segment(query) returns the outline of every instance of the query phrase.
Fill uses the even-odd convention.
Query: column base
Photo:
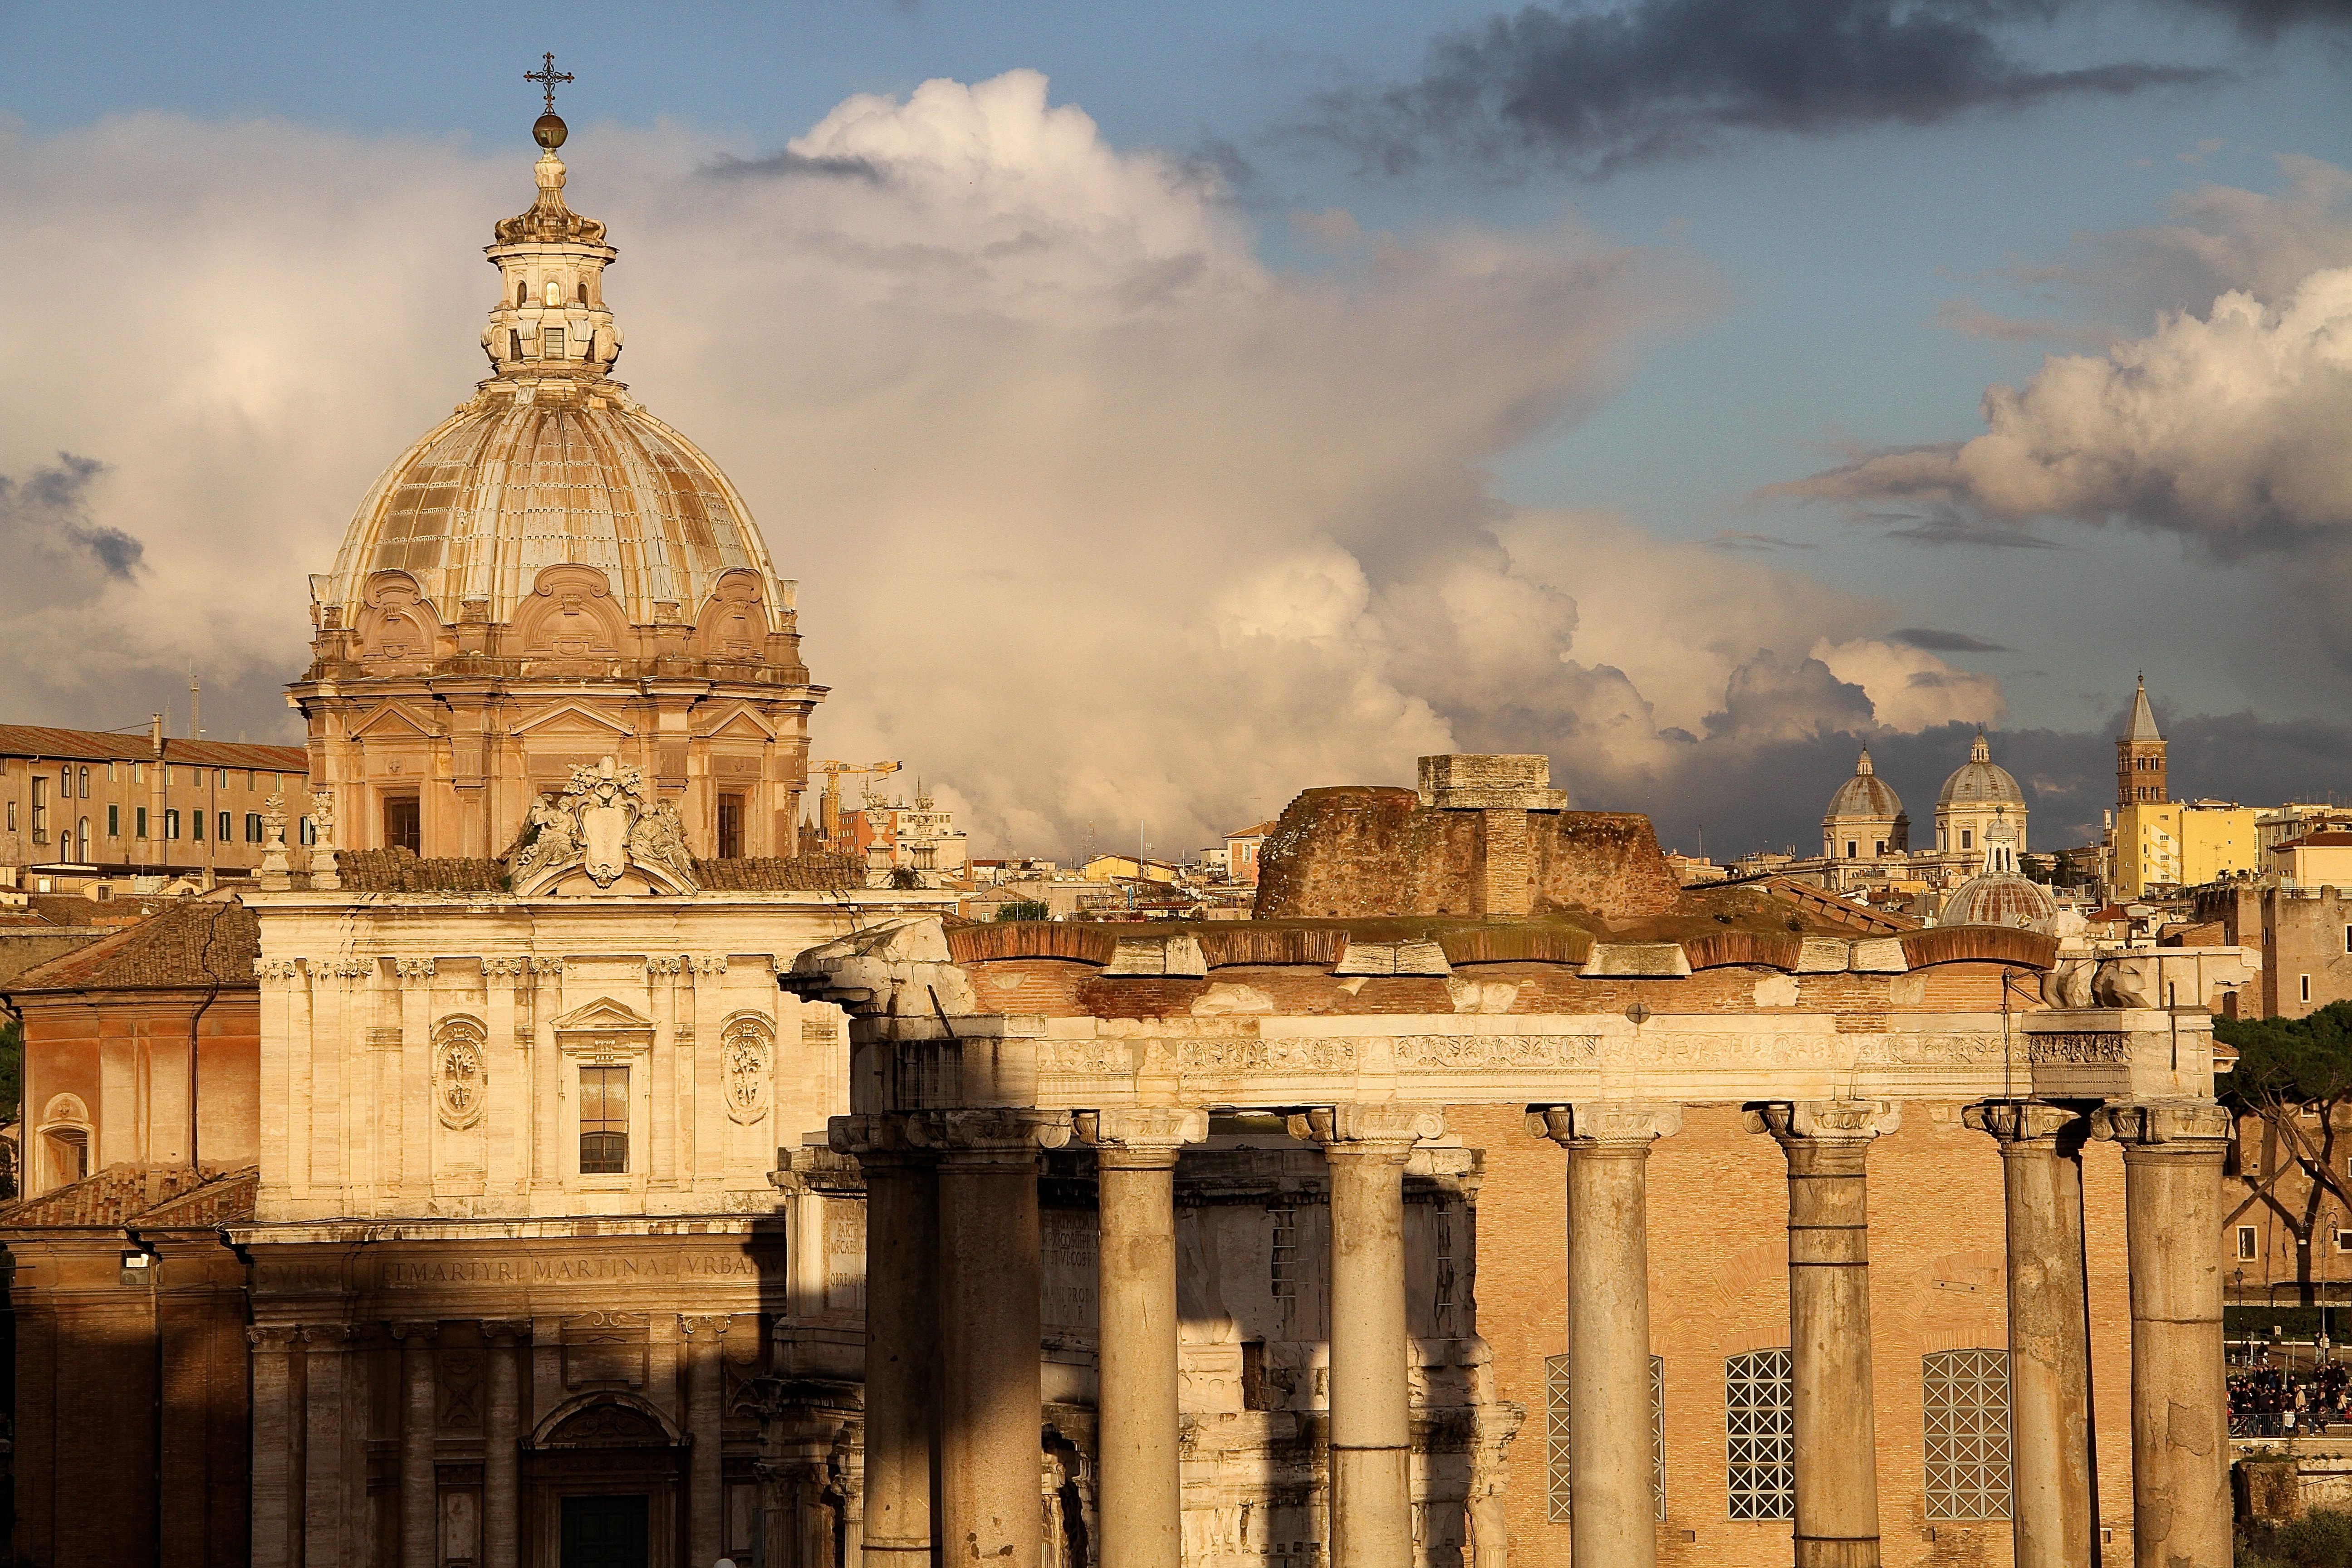
[[[1794,1539],[1794,1568],[1881,1568],[1881,1541],[1879,1537],[1833,1538],[1799,1536]]]

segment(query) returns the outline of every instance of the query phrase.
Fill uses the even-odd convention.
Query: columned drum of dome
[[[1985,848],[1988,831],[1998,819],[2014,831],[2014,848],[2021,857],[2026,851],[2028,810],[2022,792],[2013,775],[1991,761],[1989,742],[1981,728],[1972,745],[1969,759],[1947,778],[1938,795],[1936,812],[1938,853],[1976,856]]]
[[[673,805],[693,855],[715,858],[720,815],[743,825],[729,849],[750,858],[793,855],[810,710],[824,695],[800,660],[793,583],[779,578],[743,498],[695,443],[646,411],[611,374],[625,338],[603,294],[604,269],[618,258],[603,225],[567,207],[561,121],[541,123],[532,206],[498,224],[487,253],[500,279],[481,342],[491,371],[467,402],[393,462],[359,507],[331,573],[313,577],[314,662],[289,691],[310,725],[313,787],[331,795],[338,848],[365,850],[412,841],[424,858],[498,858],[517,848],[537,805],[607,755],[641,772],[652,799]]]

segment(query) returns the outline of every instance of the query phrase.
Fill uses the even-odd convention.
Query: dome
[[[342,625],[356,625],[377,573],[405,572],[443,624],[510,622],[547,568],[572,565],[599,572],[622,617],[635,626],[696,622],[725,572],[756,573],[770,612],[791,605],[745,504],[715,464],[688,438],[648,414],[611,374],[625,340],[602,292],[605,269],[618,259],[603,223],[572,212],[563,199],[567,171],[554,149],[558,135],[537,160],[533,206],[497,224],[486,254],[500,274],[499,292],[479,340],[492,372],[466,404],[393,463],[370,491],[347,531],[325,599],[342,607]]]
[[[777,586],[759,533],[740,497],[714,463],[686,437],[625,399],[543,384],[529,401],[508,396],[479,396],[415,445],[380,478],[355,516],[337,561],[334,592],[354,620],[369,578],[382,571],[407,572],[447,623],[470,601],[482,601],[488,622],[509,622],[546,567],[573,563],[601,570],[631,624],[696,618],[723,572],[746,568],[761,574],[771,606],[792,602]]]
[[[1948,777],[1937,799],[1939,806],[1979,805],[2024,805],[2024,795],[2011,774],[1990,761],[1988,742],[1981,729],[1971,749],[1970,760]]]
[[[1948,900],[1939,921],[1944,925],[1993,925],[2020,927],[2047,933],[2052,930],[2058,910],[2054,900],[2045,888],[2014,872],[1986,872],[1960,885]]]
[[[1842,784],[1833,796],[1825,815],[1827,819],[1891,820],[1904,814],[1898,795],[1876,775],[1867,750],[1862,752],[1855,774]]]

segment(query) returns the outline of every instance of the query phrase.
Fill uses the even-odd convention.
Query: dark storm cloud
[[[779,178],[809,178],[856,181],[877,185],[884,184],[887,175],[880,164],[860,157],[811,156],[783,149],[755,160],[722,153],[705,168],[703,173],[721,179]]]
[[[1532,6],[1435,39],[1420,79],[1384,89],[1325,94],[1315,130],[1352,148],[1370,168],[1401,174],[1434,153],[1490,163],[1533,158],[1598,177],[1635,163],[1704,154],[1745,133],[1828,134],[1884,125],[1927,125],[1977,110],[2011,110],[2065,97],[2128,95],[2149,88],[2215,82],[2229,73],[2214,68],[2122,61],[2065,70],[2037,69],[2011,49],[2011,25],[2049,19],[2066,0],[1638,0],[1623,6]]]
[[[1983,640],[1967,634],[1927,628],[1907,627],[1895,630],[1888,635],[1890,640],[1927,651],[1937,652],[1980,653],[2012,651],[2005,646]]]
[[[2026,531],[2021,527],[1952,511],[1924,517],[1897,514],[1874,514],[1866,521],[1904,524],[1887,529],[1885,538],[1924,547],[1956,546],[1986,548],[2058,549],[2063,546]]]
[[[142,567],[144,551],[141,541],[120,530],[93,524],[89,516],[89,490],[105,466],[94,459],[61,453],[56,465],[40,468],[21,479],[0,474],[0,555],[9,565],[0,583],[0,606],[12,611],[89,602],[112,582],[131,580]]]
[[[2223,17],[2250,36],[2268,42],[2288,28],[2300,25],[2338,26],[2352,22],[2352,0],[2180,0],[2189,9]]]

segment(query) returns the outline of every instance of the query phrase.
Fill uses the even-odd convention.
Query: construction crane
[[[810,771],[826,775],[819,801],[820,827],[827,851],[835,853],[851,852],[855,847],[847,843],[841,819],[840,778],[845,774],[872,775],[878,778],[901,770],[904,763],[894,761],[883,761],[866,764],[854,764],[837,761],[819,761],[809,763]]]

